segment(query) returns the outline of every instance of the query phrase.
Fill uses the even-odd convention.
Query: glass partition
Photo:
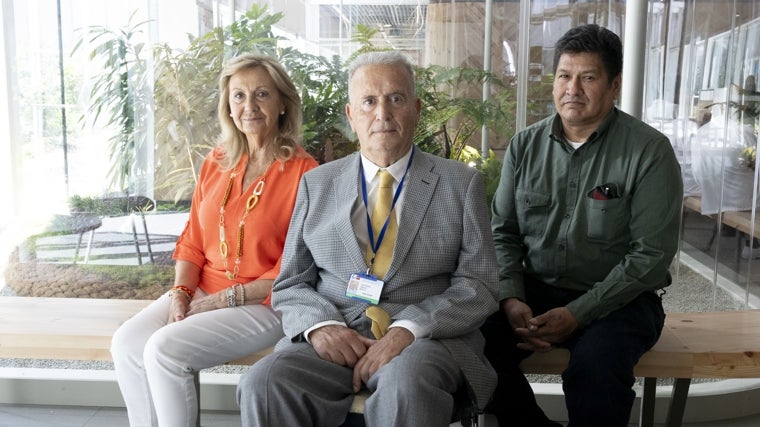
[[[758,2],[682,4],[651,3],[648,52],[644,120],[668,135],[681,163],[685,191],[681,246],[678,265],[702,272],[711,285],[701,298],[709,302],[708,309],[727,309],[719,298],[726,295],[744,307],[756,308],[759,282],[757,260],[760,256],[756,210],[758,177],[755,166],[758,129],[757,89],[755,84],[760,42],[758,35]]]
[[[593,22],[625,35],[625,2],[545,0],[522,4],[517,1],[390,0],[386,1],[275,1],[153,0],[143,2],[68,0],[32,0],[25,2],[2,1],[5,81],[0,97],[4,110],[0,155],[3,160],[0,265],[5,295],[153,298],[171,286],[173,245],[183,226],[198,165],[216,139],[215,90],[220,61],[240,50],[258,49],[281,56],[303,89],[307,137],[303,144],[322,162],[355,149],[341,113],[345,100],[339,91],[328,99],[318,89],[328,84],[344,87],[344,62],[361,47],[400,49],[409,54],[430,79],[420,82],[432,111],[440,113],[452,105],[460,112],[432,124],[436,130],[446,129],[449,143],[427,134],[419,140],[441,155],[452,157],[468,151],[493,186],[498,176],[498,161],[515,130],[552,114],[553,44],[571,26]],[[760,6],[758,0],[743,2],[649,2],[643,119],[669,136],[681,163],[685,188],[682,242],[668,299],[677,300],[698,293],[705,301],[684,300],[678,310],[706,310],[756,306],[760,276],[760,228],[756,220],[758,175],[755,167],[760,99],[755,81],[760,70]],[[45,285],[47,278],[67,277],[67,286]],[[81,285],[91,271],[98,272],[91,287]],[[109,77],[121,76],[120,85],[106,86]],[[527,123],[519,124],[515,118],[524,111]],[[702,282],[699,293],[685,287]],[[481,115],[466,115],[480,107]]]

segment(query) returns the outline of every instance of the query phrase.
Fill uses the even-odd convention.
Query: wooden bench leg
[[[641,400],[639,423],[639,427],[652,427],[654,424],[654,414],[656,395],[656,386],[657,378],[644,378],[643,393]]]
[[[681,427],[688,392],[690,385],[691,378],[676,378],[673,387],[666,420],[665,427]],[[654,424],[654,414],[656,394],[656,378],[644,378],[643,396],[641,402],[641,409],[639,422],[639,426],[644,427],[652,427]]]
[[[672,393],[665,425],[667,427],[681,427],[683,417],[691,379],[689,378],[676,378],[673,387]]]

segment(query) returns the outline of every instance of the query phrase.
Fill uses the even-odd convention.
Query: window
[[[267,8],[265,16],[272,17],[271,33],[280,39],[276,46],[336,60],[330,73],[318,74],[320,78],[339,78],[343,62],[365,42],[405,51],[422,67],[439,66],[480,70],[488,63],[498,82],[484,88],[501,116],[488,122],[486,139],[478,126],[467,142],[477,150],[491,149],[498,160],[514,131],[552,113],[553,45],[558,36],[575,24],[595,22],[623,35],[624,3],[601,1],[532,3],[528,20],[520,20],[520,3],[495,1],[487,17],[485,3],[411,0],[342,2],[321,0],[294,2],[250,1],[251,9],[230,10],[227,1],[153,0],[141,2],[70,0],[32,0],[25,2],[2,2],[4,62],[0,72],[5,82],[0,98],[6,112],[0,119],[0,180],[0,195],[7,204],[1,212],[2,266],[30,237],[40,234],[50,216],[86,211],[103,223],[92,232],[85,227],[68,228],[71,233],[53,238],[42,236],[13,262],[23,262],[23,257],[47,255],[53,263],[71,265],[78,249],[76,266],[98,266],[118,261],[125,271],[138,262],[168,265],[174,239],[182,227],[182,212],[187,206],[199,157],[215,142],[214,117],[204,109],[185,130],[170,114],[171,99],[166,81],[160,80],[162,59],[183,57],[201,38],[215,28],[225,28],[223,56],[232,54],[231,39],[244,36],[246,29],[232,29],[231,24],[253,19],[246,15],[254,6]],[[658,3],[649,27],[646,89],[647,106],[662,105],[669,109],[651,122],[686,149],[680,151],[684,166],[693,164],[695,139],[710,112],[705,106],[720,101],[731,82],[744,84],[748,76],[760,73],[757,0],[746,6],[689,5],[667,8]],[[90,61],[91,50],[111,37],[128,36],[126,93],[137,114],[130,118],[134,140],[126,144],[131,151],[119,157],[120,123],[110,114],[104,99],[90,96],[104,70],[115,70],[102,54]],[[759,281],[751,274],[752,259],[742,259],[742,246],[735,260],[730,251],[738,247],[713,234],[714,246],[706,244],[714,219],[698,213],[697,223],[685,223],[682,253],[713,269],[712,259],[720,260],[714,271],[753,295]],[[155,203],[146,215],[147,240],[140,217],[92,204],[104,199],[117,199],[125,195],[146,196]],[[217,84],[213,66],[183,60],[182,91]],[[450,99],[481,101],[484,87],[478,80],[448,90]],[[730,140],[731,125],[715,133],[714,144]],[[491,44],[484,48],[484,20],[490,18]],[[337,109],[325,115],[340,123],[342,100],[335,100]],[[720,159],[737,160],[740,152],[721,152]],[[718,180],[715,191],[725,196],[728,184]],[[196,100],[192,103],[213,109],[215,103]],[[735,24],[719,17],[740,15]],[[325,138],[315,138],[304,145],[324,143]],[[726,66],[733,57],[737,67]],[[698,16],[694,23],[683,17]],[[753,203],[747,208],[754,219]],[[96,118],[99,102],[104,108]],[[750,186],[758,181],[751,175]]]

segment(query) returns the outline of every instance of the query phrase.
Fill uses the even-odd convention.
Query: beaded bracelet
[[[170,293],[171,296],[173,296],[177,294],[181,294],[184,297],[189,301],[192,299],[189,295],[188,293],[183,290],[180,289],[176,289],[172,288],[169,293]]]
[[[174,293],[178,292],[182,292],[190,301],[193,298],[195,291],[185,286],[181,285],[176,285],[170,290]]]

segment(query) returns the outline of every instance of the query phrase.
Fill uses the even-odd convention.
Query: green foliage
[[[88,196],[83,197],[78,195],[75,195],[68,198],[70,212],[75,213],[86,213],[97,216],[120,216],[125,215],[131,212],[139,212],[143,213],[155,209],[154,202],[150,199],[144,197],[124,196],[102,197],[93,198]]]
[[[495,156],[492,150],[489,150],[488,157],[483,157],[479,151],[472,147],[468,146],[463,149],[459,160],[477,169],[482,174],[485,184],[486,195],[488,206],[491,206],[492,200],[498,186],[501,170],[501,163]]]
[[[231,25],[213,30],[197,38],[190,37],[190,46],[182,51],[162,44],[155,48],[154,90],[155,110],[155,178],[157,199],[188,200],[192,194],[203,159],[215,144],[219,131],[216,109],[218,102],[218,77],[225,60],[244,52],[256,52],[276,57],[288,71],[301,94],[303,113],[303,146],[321,163],[342,157],[358,149],[358,142],[348,126],[344,111],[348,99],[346,65],[337,55],[330,58],[304,53],[289,47],[279,47],[280,40],[273,35],[272,28],[282,17],[282,13],[268,14],[266,7],[253,6],[251,10]],[[483,172],[489,189],[498,181],[498,162],[491,152],[488,158],[480,158],[480,154],[468,145],[481,145],[478,137],[484,125],[494,135],[512,135],[515,100],[514,81],[479,69],[433,65],[416,68],[418,96],[422,99],[423,109],[414,142],[423,150],[441,156],[471,163]],[[362,53],[389,49],[382,45],[375,29],[361,25],[356,28],[352,41],[361,46],[347,61]],[[136,29],[122,31],[120,39],[126,52],[139,52],[143,45],[128,46]],[[110,51],[102,49],[92,53],[103,55],[110,61],[117,61]],[[492,98],[482,101],[482,87],[487,83]],[[98,114],[101,107],[95,103],[91,107]]]
[[[359,45],[359,48],[348,58],[347,63],[349,63],[356,57],[364,53],[375,51],[383,51],[393,49],[389,46],[383,47],[384,46],[379,46],[375,43],[379,39],[375,37],[379,32],[378,28],[360,24],[358,24],[354,31],[351,40],[352,43]]]
[[[460,67],[446,67],[432,65],[415,69],[418,95],[422,101],[423,109],[414,142],[424,150],[448,158],[460,160],[464,149],[471,143],[474,135],[485,126],[491,131],[503,135],[504,127],[510,121],[500,103],[501,98],[493,97],[486,101],[482,100],[481,89],[485,82],[497,89],[504,89],[508,84],[491,73],[479,69]],[[509,91],[501,91],[502,94],[509,94]]]
[[[127,283],[138,288],[149,288],[159,283],[173,283],[175,272],[174,266],[168,265],[151,264],[130,266],[127,268],[121,265],[103,265],[89,264],[78,266],[84,271],[103,276],[105,282]]]
[[[115,200],[104,200],[99,198],[85,197],[74,195],[69,198],[69,208],[72,213],[86,213],[97,216],[115,216],[125,214],[127,210],[123,203],[121,203]]]
[[[173,202],[161,201],[157,201],[156,211],[160,212],[189,212],[190,208],[190,200],[183,200],[181,201]]]
[[[302,102],[303,122],[303,144],[306,150],[321,163],[345,156],[357,150],[358,146],[350,137],[350,130],[345,117],[344,107],[348,98],[345,65],[337,55],[330,58],[302,53],[295,49],[288,48],[281,51],[279,59],[290,75],[295,85],[299,88]]]

